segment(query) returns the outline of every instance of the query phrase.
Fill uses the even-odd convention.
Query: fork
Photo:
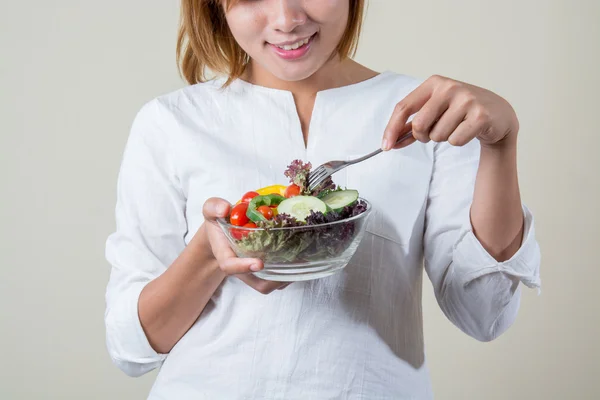
[[[313,191],[317,188],[328,178],[335,173],[349,166],[366,160],[384,151],[380,148],[362,157],[353,160],[345,161],[330,161],[323,164],[318,167],[313,171],[310,172],[308,178],[308,186],[310,191]],[[413,136],[411,130],[399,138],[394,145],[394,146]]]

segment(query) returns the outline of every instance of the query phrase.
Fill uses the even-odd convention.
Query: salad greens
[[[332,211],[325,213],[312,211],[304,223],[286,214],[279,214],[271,220],[258,223],[258,226],[265,229],[251,232],[237,243],[240,249],[249,254],[263,254],[267,262],[274,263],[319,260],[338,256],[345,251],[357,232],[356,221],[341,222],[333,225],[326,225],[327,223],[340,221],[359,215],[367,210],[366,202],[359,200],[353,205],[344,207],[340,212]],[[285,229],[273,230],[273,228],[287,228],[296,227],[295,229]]]
[[[299,186],[301,194],[317,197],[325,191],[336,190],[336,186],[329,176],[321,185],[311,192],[308,187],[308,176],[312,168],[312,164],[310,162],[304,163],[300,160],[293,160],[284,173],[285,176],[289,178],[291,183]]]
[[[262,206],[276,206],[280,204],[285,198],[278,194],[269,194],[265,195],[260,195],[255,197],[250,201],[248,205],[247,214],[248,218],[256,223],[262,221],[267,221],[266,217],[260,212],[257,210]]]
[[[358,192],[354,190],[345,190],[337,187],[330,178],[314,191],[309,191],[307,187],[307,178],[312,167],[310,163],[304,163],[300,160],[293,160],[283,175],[289,178],[291,184],[284,191],[281,185],[272,185],[278,192],[262,196],[255,192],[247,192],[232,211],[230,222],[236,221],[234,225],[264,229],[232,233],[240,250],[249,256],[261,256],[266,262],[275,263],[314,261],[338,256],[348,248],[357,232],[356,221],[342,222],[345,220],[361,214],[367,210],[367,204],[358,198]],[[342,221],[333,225],[329,223]],[[284,197],[279,193],[284,192]]]

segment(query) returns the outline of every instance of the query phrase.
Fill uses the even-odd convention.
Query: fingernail
[[[391,141],[388,139],[384,139],[382,143],[382,150],[386,151],[390,149],[391,147]]]
[[[256,264],[254,264],[250,266],[250,270],[256,272],[261,270],[262,269],[260,265]]]

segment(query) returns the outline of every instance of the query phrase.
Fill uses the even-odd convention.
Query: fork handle
[[[345,165],[350,165],[358,163],[370,158],[384,151],[380,148],[362,157],[352,160],[347,161]],[[412,130],[411,130],[398,138],[394,145],[395,146],[408,139],[412,137],[413,137],[412,132]]]

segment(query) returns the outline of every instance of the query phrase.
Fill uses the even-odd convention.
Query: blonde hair
[[[177,62],[182,76],[189,84],[194,84],[208,80],[206,74],[208,69],[217,75],[228,75],[226,86],[243,74],[246,68],[249,58],[245,51],[237,44],[230,30],[225,17],[225,11],[240,0],[229,0],[222,4],[221,0],[181,0],[181,18],[177,46]],[[347,26],[336,50],[341,58],[353,57],[356,51],[362,26],[365,0],[350,0],[350,7]]]

